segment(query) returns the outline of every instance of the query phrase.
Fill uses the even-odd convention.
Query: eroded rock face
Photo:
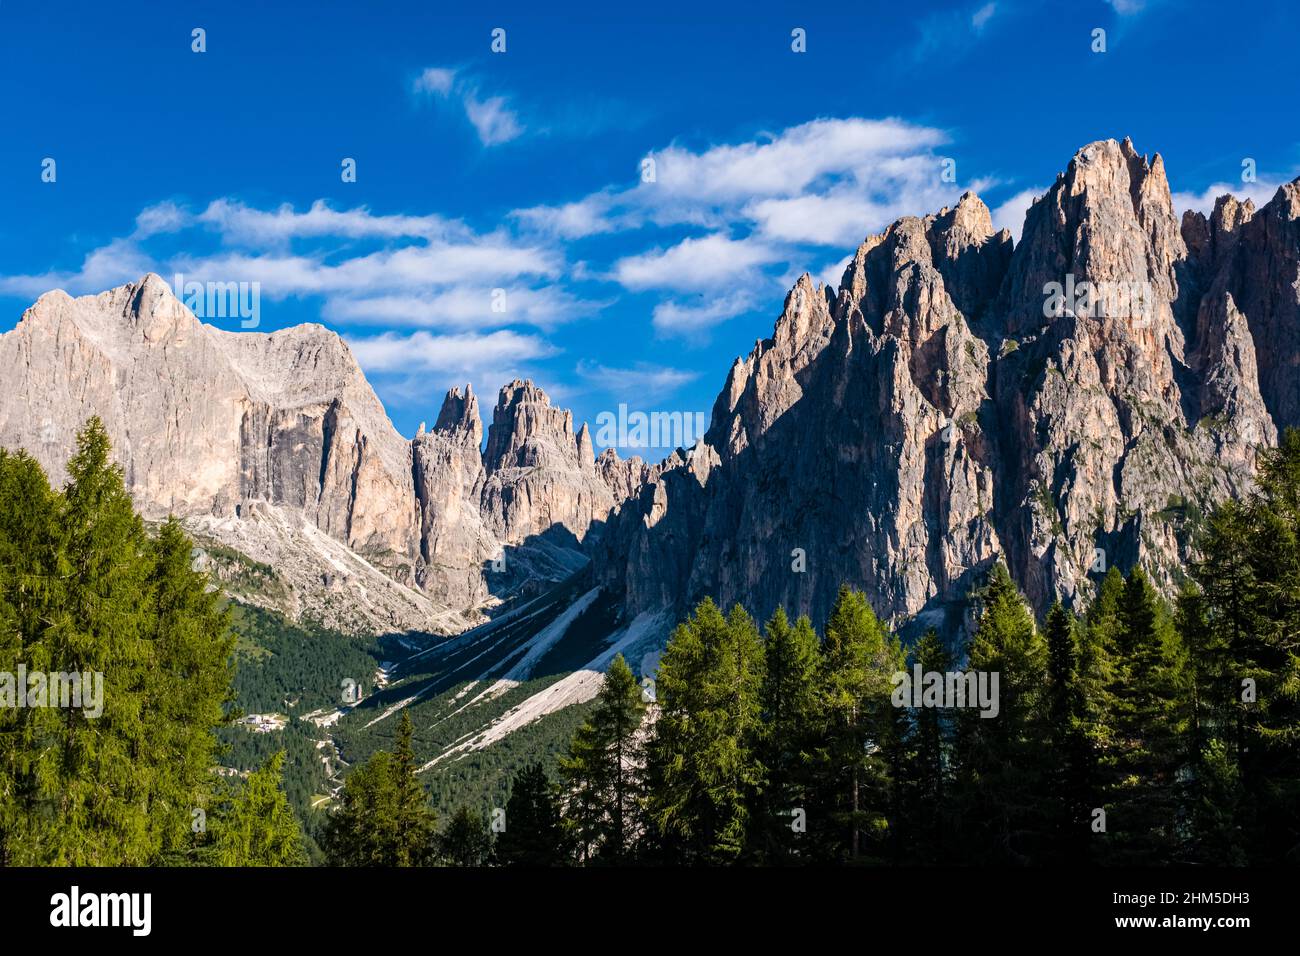
[[[1130,142],[1102,141],[1082,148],[1051,189],[1028,211],[1021,245],[993,231],[988,211],[974,195],[927,219],[903,219],[859,247],[836,293],[799,279],[770,338],[734,364],[715,406],[712,427],[690,462],[667,463],[614,518],[597,565],[635,613],[672,598],[686,605],[706,594],[768,614],[778,604],[822,618],[842,580],[865,589],[880,613],[925,624],[959,621],[966,589],[999,556],[1038,608],[1089,594],[1099,568],[1142,561],[1171,589],[1188,557],[1190,517],[1250,488],[1257,445],[1276,441],[1276,423],[1300,412],[1300,384],[1274,371],[1300,361],[1295,183],[1258,214],[1228,197],[1210,218],[1175,215],[1161,157],[1140,157]],[[1276,345],[1266,361],[1256,349],[1265,337]]]
[[[822,619],[842,582],[865,588],[880,614],[920,626],[956,627],[965,619],[967,591],[999,557],[1038,608],[1088,596],[1101,566],[1142,562],[1171,590],[1188,558],[1194,515],[1250,489],[1257,447],[1300,418],[1300,182],[1287,184],[1261,210],[1224,196],[1209,217],[1175,213],[1162,160],[1111,140],[1086,145],[1028,213],[1018,246],[974,194],[926,218],[904,218],[860,245],[836,290],[799,278],[769,337],[732,364],[703,441],[656,464],[594,450],[590,433],[528,380],[501,389],[485,440],[476,396],[467,389],[448,392],[433,428],[408,442],[395,432],[344,343],[317,325],[264,335],[219,332],[196,321],[156,276],[91,298],[44,295],[0,342],[7,387],[0,396],[0,444],[29,448],[60,482],[76,429],[93,413],[105,419],[139,506],[149,515],[184,514],[209,537],[293,570],[294,600],[306,606],[314,567],[337,599],[341,574],[366,590],[360,613],[387,627],[428,624],[454,629],[496,599],[584,567],[621,602],[625,617],[666,608],[680,613],[705,594],[765,615],[778,605]],[[400,589],[377,587],[371,569]]]
[[[997,362],[993,392],[1003,427],[1000,437],[999,524],[1013,572],[1039,607],[1058,596],[1070,600],[1087,590],[1090,570],[1113,561],[1128,566],[1140,560],[1171,588],[1189,554],[1185,523],[1189,513],[1249,488],[1257,443],[1276,439],[1260,398],[1250,333],[1221,296],[1202,298],[1195,268],[1174,215],[1161,159],[1139,157],[1128,140],[1094,143],[1082,149],[1049,192],[1030,209],[995,311],[1007,316],[1002,333],[1017,346]],[[1098,293],[1091,302],[1075,297],[1054,315],[1043,314],[1050,284],[1078,289],[1086,283]],[[1222,231],[1216,229],[1208,245],[1223,246]]]
[[[511,573],[507,588],[493,588],[492,563],[506,548],[548,530],[569,529],[577,542],[613,505],[609,487],[597,476],[586,431],[574,437],[568,412],[551,408],[543,392],[523,383],[501,401],[510,423],[494,453],[491,483],[481,448],[483,430],[475,395],[449,392],[433,429],[409,442],[397,433],[345,343],[326,328],[309,324],[268,334],[223,332],[199,322],[157,275],[127,286],[76,300],[59,291],[42,296],[12,332],[0,336],[0,363],[7,387],[0,399],[0,446],[27,448],[61,485],[77,431],[92,414],[104,420],[137,507],[151,520],[177,514],[207,539],[236,548],[260,564],[270,557],[286,576],[269,587],[268,603],[348,628],[444,627],[450,612],[472,611],[532,574],[564,575],[582,561],[559,548]],[[344,546],[356,559],[342,562],[316,533]],[[360,567],[400,585],[391,595]],[[363,591],[347,609],[342,595],[352,584]],[[261,533],[275,547],[254,548],[251,541]]]
[[[489,592],[484,571],[501,547],[485,526],[479,508],[486,477],[481,455],[482,425],[476,397],[467,385],[464,394],[454,388],[446,396],[433,430],[417,435],[412,444],[415,490],[420,516],[418,584],[436,600],[451,607],[474,608],[487,599]]]
[[[609,486],[597,474],[589,432],[585,424],[575,437],[571,411],[552,406],[544,391],[529,381],[516,380],[503,387],[494,411],[483,459],[487,479],[481,500],[485,524],[506,545],[521,545],[544,534],[579,545],[595,522],[603,522],[615,504]]]

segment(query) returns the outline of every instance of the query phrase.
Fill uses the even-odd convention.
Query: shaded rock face
[[[1001,550],[992,519],[994,479],[978,417],[987,397],[989,351],[948,292],[947,275],[971,311],[979,311],[1002,280],[1010,249],[1010,236],[994,233],[986,206],[970,194],[954,209],[926,219],[904,219],[863,243],[847,269],[837,296],[804,275],[789,294],[772,336],[734,364],[716,404],[705,441],[644,485],[634,506],[625,505],[602,544],[610,553],[596,567],[616,566],[620,552],[628,554],[628,570],[610,572],[612,587],[626,585],[631,614],[681,593],[691,600],[706,593],[766,613],[778,604],[822,616],[843,580],[865,588],[881,610],[918,611],[933,599],[959,590]]]
[[[769,338],[732,366],[705,439],[686,460],[665,462],[610,522],[596,565],[633,614],[665,602],[686,606],[705,594],[766,614],[778,605],[824,618],[842,581],[865,589],[880,613],[924,626],[961,624],[968,587],[1000,556],[1040,612],[1058,597],[1071,603],[1090,594],[1100,569],[1143,561],[1169,590],[1181,578],[1196,514],[1251,487],[1256,449],[1300,416],[1300,379],[1282,372],[1299,361],[1297,183],[1288,186],[1260,213],[1225,197],[1210,218],[1175,215],[1162,159],[1140,156],[1129,141],[1090,143],[1028,212],[1020,245],[993,231],[987,208],[971,194],[933,217],[901,220],[860,246],[836,292],[800,278]]]
[[[1168,591],[1181,579],[1198,513],[1250,490],[1257,449],[1300,418],[1300,182],[1287,184],[1261,210],[1224,196],[1210,215],[1175,214],[1162,160],[1111,140],[1086,145],[1027,214],[1020,244],[993,228],[987,207],[972,194],[932,216],[902,219],[860,245],[836,290],[799,278],[768,337],[731,366],[703,441],[656,464],[593,450],[590,433],[528,380],[502,387],[485,437],[477,399],[469,389],[448,392],[433,428],[408,441],[397,434],[343,342],[317,325],[263,335],[219,332],[196,321],[156,276],[94,297],[43,296],[0,343],[7,388],[0,396],[0,445],[28,447],[59,482],[77,429],[91,413],[105,419],[138,505],[149,515],[184,514],[206,537],[293,572],[287,585],[300,606],[339,606],[341,574],[366,598],[346,604],[377,626],[463,627],[491,602],[587,567],[628,618],[666,608],[680,613],[706,594],[765,615],[778,606],[824,619],[842,582],[865,589],[880,614],[911,625],[959,628],[968,622],[967,592],[1001,558],[1038,609],[1087,597],[1104,567],[1143,562]],[[319,571],[334,602],[312,601],[308,584]]]

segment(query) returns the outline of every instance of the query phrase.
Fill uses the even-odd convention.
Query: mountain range
[[[655,464],[594,449],[591,433],[529,380],[502,387],[485,433],[477,396],[468,388],[447,393],[432,427],[407,440],[397,432],[344,341],[319,324],[263,333],[222,331],[198,321],[157,275],[89,297],[45,293],[0,340],[0,447],[24,447],[61,483],[78,428],[93,414],[105,421],[137,506],[151,521],[178,514],[199,545],[197,555],[237,598],[354,633],[421,632],[450,638],[428,651],[469,668],[472,647],[494,652],[460,676],[515,681],[561,669],[548,655],[585,619],[586,647],[564,647],[564,670],[580,675],[622,649],[650,660],[676,618],[705,594],[765,617],[778,605],[823,620],[841,583],[864,589],[878,613],[905,629],[934,626],[951,639],[968,621],[968,593],[1000,559],[1037,610],[1086,598],[1106,566],[1143,564],[1167,593],[1181,582],[1200,515],[1251,488],[1256,449],[1300,421],[1300,179],[1282,186],[1262,209],[1224,195],[1209,216],[1175,210],[1162,159],[1110,139],[1086,145],[1027,212],[1020,240],[994,229],[988,207],[972,193],[932,215],[903,218],[860,244],[836,289],[803,275],[789,292],[772,333],[728,371],[703,440]],[[580,676],[515,722],[594,693],[593,682]]]

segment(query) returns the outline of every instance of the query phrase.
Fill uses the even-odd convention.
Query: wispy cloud
[[[477,133],[480,141],[485,147],[500,145],[516,139],[525,132],[524,126],[504,95],[483,95],[478,82],[461,71],[444,67],[425,68],[412,84],[412,90],[416,95],[458,104]]]
[[[578,377],[592,385],[616,397],[630,397],[642,401],[651,401],[671,394],[699,377],[697,372],[643,363],[638,363],[629,368],[613,367],[583,360],[579,362],[575,370]]]
[[[1221,195],[1232,195],[1242,202],[1249,198],[1257,208],[1261,207],[1272,199],[1279,187],[1289,180],[1281,177],[1266,177],[1250,183],[1239,182],[1235,183],[1217,182],[1207,187],[1202,192],[1174,192],[1172,197],[1174,210],[1178,214],[1185,210],[1195,210],[1208,216],[1212,211],[1216,201]]]
[[[667,300],[656,305],[653,311],[652,323],[655,330],[661,336],[682,338],[701,344],[706,341],[709,330],[720,323],[737,316],[754,307],[755,301],[749,293],[737,292],[710,298],[700,296],[697,302],[685,302],[674,300]]]
[[[421,330],[405,336],[392,331],[369,337],[346,336],[345,339],[360,363],[368,372],[380,373],[426,371],[452,372],[471,376],[485,368],[497,368],[548,357],[558,353],[558,349],[541,339],[507,330],[500,330],[485,334],[464,333],[437,335]]]
[[[974,42],[988,32],[989,25],[998,13],[998,3],[989,2],[974,7],[960,8],[931,13],[918,21],[919,36],[915,44],[903,53],[903,58],[909,58],[914,62],[921,62],[943,56],[949,59],[971,49]]]
[[[688,238],[671,247],[624,258],[615,263],[612,276],[628,289],[708,290],[749,273],[756,267],[776,261],[781,257],[772,247],[751,239],[734,240],[722,234],[714,234],[699,238]]]

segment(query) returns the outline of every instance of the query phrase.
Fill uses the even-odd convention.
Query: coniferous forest
[[[132,508],[102,425],[93,419],[81,433],[66,487],[55,491],[30,456],[0,451],[0,668],[104,674],[102,714],[74,708],[0,707],[0,862],[6,865],[303,865],[313,858],[336,866],[861,865],[1267,865],[1300,863],[1300,432],[1287,432],[1276,449],[1262,451],[1256,492],[1207,516],[1196,559],[1172,605],[1160,596],[1141,567],[1107,570],[1084,608],[1054,607],[1038,622],[1001,564],[971,596],[975,624],[959,649],[932,630],[909,647],[878,618],[864,595],[845,585],[821,626],[778,610],[760,625],[742,606],[723,611],[706,597],[675,630],[649,687],[617,656],[558,761],[528,763],[514,773],[505,805],[486,815],[474,800],[435,813],[414,749],[411,715],[402,713],[393,745],[352,768],[319,833],[304,836],[300,798],[286,795],[283,749],[258,754],[241,775],[213,771],[233,740],[223,732],[238,715],[236,688],[263,707],[285,688],[237,673],[240,641],[259,627],[257,615],[233,611],[191,562],[191,543],[175,521],[150,532]],[[958,672],[997,675],[996,712],[955,704],[936,693],[898,694],[898,674]],[[288,653],[288,666],[317,682],[309,655]]]

